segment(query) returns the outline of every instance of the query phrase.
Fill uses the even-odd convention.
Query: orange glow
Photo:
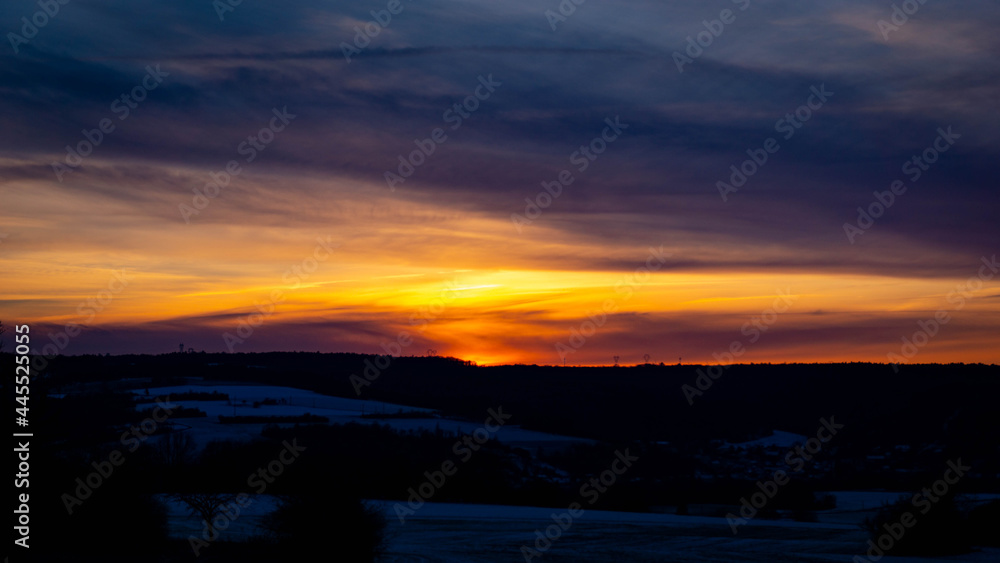
[[[960,312],[946,298],[963,280],[779,271],[674,270],[668,267],[647,276],[634,272],[646,262],[650,247],[664,246],[679,256],[693,251],[679,242],[635,241],[602,245],[576,239],[541,222],[520,236],[505,217],[453,212],[432,205],[371,195],[354,184],[302,179],[322,186],[338,199],[304,207],[299,220],[283,224],[268,223],[265,217],[227,223],[242,203],[238,191],[216,200],[188,225],[174,215],[178,199],[162,195],[133,209],[120,202],[88,198],[50,181],[21,181],[2,187],[5,206],[0,219],[10,236],[0,245],[0,282],[6,290],[1,318],[6,322],[75,323],[111,329],[161,323],[227,332],[280,291],[265,326],[296,327],[331,351],[381,352],[381,345],[407,330],[416,340],[403,354],[423,355],[428,349],[479,363],[562,363],[555,344],[565,343],[608,303],[615,310],[587,341],[566,358],[567,364],[611,364],[618,354],[623,364],[641,363],[648,352],[654,362],[714,362],[713,352],[726,350],[733,340],[748,340],[741,327],[773,306],[779,291],[788,290],[798,298],[738,361],[881,361],[937,309],[951,310],[955,316],[913,361],[1000,362],[1000,347],[994,346],[999,308],[994,281],[970,292]],[[363,327],[320,338],[311,327],[325,323]],[[129,279],[126,287],[113,291],[115,273],[125,268]],[[241,350],[271,350],[264,337]],[[723,257],[728,250],[698,248],[695,252]],[[595,268],[609,259],[632,267]],[[202,346],[209,350],[223,348],[216,337]],[[372,208],[385,215],[372,227]],[[112,297],[98,309],[87,302]],[[246,178],[251,188],[268,178]],[[974,276],[978,267],[972,259],[968,272]]]

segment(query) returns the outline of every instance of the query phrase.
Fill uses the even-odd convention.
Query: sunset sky
[[[213,352],[288,350],[385,353],[407,332],[402,355],[446,354],[486,364],[516,362],[577,365],[655,362],[716,363],[735,341],[744,346],[739,362],[883,361],[916,338],[912,362],[999,362],[1000,344],[1000,233],[997,157],[1000,152],[1000,13],[995,2],[932,0],[893,26],[893,2],[716,0],[706,2],[586,1],[558,19],[559,1],[402,1],[391,15],[392,2],[245,1],[220,15],[210,2],[98,1],[63,4],[30,39],[22,28],[40,8],[26,0],[0,4],[0,121],[0,321],[32,324],[36,351],[49,343],[64,353],[163,353],[186,347]],[[213,176],[232,176],[216,198],[198,200]],[[858,234],[859,210],[878,203],[883,213]],[[385,173],[401,174],[400,156],[417,164],[401,183]],[[732,166],[755,171],[736,189]],[[80,164],[66,150],[94,149]],[[566,170],[556,198],[544,192]],[[545,205],[536,217],[525,199]],[[378,34],[355,41],[366,25]],[[710,45],[692,48],[700,32]],[[410,156],[421,144],[434,152]]]

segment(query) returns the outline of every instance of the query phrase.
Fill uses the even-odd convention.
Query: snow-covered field
[[[778,430],[774,430],[771,435],[759,439],[730,445],[737,448],[768,447],[776,447],[784,449],[788,449],[798,445],[804,444],[808,440],[806,436]]]
[[[725,519],[687,516],[587,511],[534,562],[564,562],[568,563],[627,562],[634,563],[680,561],[717,562],[751,561],[782,562],[850,562],[855,554],[863,556],[867,536],[856,525],[783,521],[754,520],[741,527],[738,535],[734,535]],[[430,562],[438,563],[524,561],[520,546],[534,547],[537,531],[554,524],[550,514],[566,509],[478,505],[427,504],[401,524],[392,511],[392,503],[385,504],[389,518],[389,550],[384,561],[393,563]],[[1000,548],[948,558],[937,558],[933,561],[980,562],[1000,560]],[[917,563],[931,560],[923,558],[883,557],[882,563]]]
[[[148,388],[150,398],[165,398],[187,392],[218,393],[228,394],[230,398],[235,404],[235,408],[226,401],[178,401],[174,403],[203,410],[211,417],[222,415],[231,416],[235,413],[239,415],[292,416],[308,412],[334,417],[359,417],[364,414],[381,413],[395,413],[399,411],[428,413],[432,413],[432,409],[425,409],[375,401],[326,396],[311,391],[288,387],[252,385],[188,385]],[[253,402],[267,399],[283,401],[282,405],[262,405],[258,408],[253,408]],[[145,390],[134,390],[135,395],[145,396]],[[143,404],[150,407],[156,404],[152,402]]]
[[[531,561],[576,563],[693,561],[702,562],[764,561],[769,562],[849,562],[856,555],[863,556],[867,535],[854,523],[806,523],[781,520],[751,520],[734,535],[725,519],[703,517],[587,510],[539,556]],[[393,510],[394,502],[376,501],[384,508],[388,522],[386,563],[474,563],[523,561],[522,546],[535,547],[536,530],[543,531],[553,523],[552,513],[563,513],[566,509],[491,505],[427,503],[401,523]],[[224,540],[239,541],[259,533],[257,526],[278,504],[270,495],[253,495],[253,502],[223,533]],[[191,535],[201,536],[203,528],[179,501],[168,500],[171,535],[184,540]],[[881,563],[914,563],[937,561],[968,563],[1000,560],[1000,549],[990,548],[979,552],[943,558],[884,557]],[[847,492],[837,494],[876,506],[883,493]],[[854,517],[858,522],[865,514],[855,513]]]
[[[914,492],[860,491],[835,491],[826,493],[818,493],[822,495],[829,494],[836,498],[836,508],[831,510],[817,512],[818,521],[828,523],[857,523],[862,521],[866,515],[871,515],[885,504],[891,504],[902,499],[912,499]],[[959,497],[959,502],[967,509],[979,504],[1000,499],[1000,494],[982,494],[967,494]]]
[[[228,394],[231,401],[211,401],[183,400],[170,402],[189,408],[196,408],[206,412],[207,418],[170,418],[177,428],[188,429],[195,434],[200,447],[215,439],[249,440],[258,435],[265,424],[220,424],[217,416],[296,416],[308,413],[329,418],[330,424],[361,423],[387,425],[399,431],[424,430],[433,431],[438,428],[447,432],[470,434],[482,426],[482,421],[468,421],[438,416],[430,409],[366,400],[327,396],[310,391],[287,387],[252,385],[188,385],[148,388],[150,402],[137,405],[141,409],[155,406],[154,398],[165,398],[185,392],[216,392]],[[515,424],[506,424],[494,435],[497,440],[510,446],[530,449],[542,447],[564,446],[573,443],[589,443],[589,440],[522,429]],[[362,418],[366,415],[400,413],[421,413],[425,417],[411,418]],[[278,401],[282,404],[253,406],[254,402],[259,402],[266,399]],[[145,388],[132,391],[141,398],[147,396]]]

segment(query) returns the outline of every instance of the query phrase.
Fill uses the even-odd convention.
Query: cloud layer
[[[220,16],[210,3],[99,2],[66,4],[25,42],[0,48],[0,101],[5,135],[0,136],[0,251],[3,317],[59,327],[78,318],[78,304],[104,290],[115,269],[130,268],[136,275],[66,351],[171,351],[184,333],[207,350],[223,349],[222,335],[276,287],[289,297],[241,349],[379,350],[449,283],[493,287],[435,317],[412,347],[489,361],[560,361],[553,348],[606,299],[621,298],[614,285],[645,262],[650,246],[671,254],[640,292],[568,361],[607,363],[613,354],[711,361],[783,287],[803,296],[752,353],[757,360],[884,359],[929,313],[952,306],[946,296],[1000,248],[994,164],[1000,145],[999,14],[989,1],[929,1],[900,25],[891,3],[718,0],[709,3],[585,2],[560,21],[558,2],[409,2],[385,26],[368,24],[385,5],[290,0],[279,5],[245,2]],[[919,358],[995,362],[996,285],[987,282]],[[283,274],[312,254],[318,236],[341,247],[294,289]],[[18,35],[38,6],[23,3],[0,6],[0,27]],[[196,215],[197,199],[233,160],[241,168]],[[859,206],[880,216],[861,234],[845,232],[845,223],[859,225]],[[387,185],[386,172],[400,173],[400,157],[418,163],[405,181]],[[762,164],[745,165],[771,138],[778,147]],[[294,117],[281,131],[265,132],[281,108]],[[755,170],[735,192],[719,186],[739,181],[732,169]],[[543,190],[563,174],[567,181],[554,199]],[[875,192],[892,195],[892,204],[879,213]],[[162,82],[149,89],[148,69],[160,69]],[[72,151],[94,147],[76,168]],[[608,121],[624,124],[609,143]],[[366,24],[378,34],[355,42]],[[896,180],[905,182],[906,193],[890,193]],[[438,128],[448,139],[428,145]],[[831,93],[818,107],[817,89]],[[433,145],[432,155],[410,154]]]

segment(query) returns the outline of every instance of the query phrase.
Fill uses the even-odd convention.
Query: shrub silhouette
[[[386,519],[380,507],[336,492],[325,492],[317,494],[296,495],[283,497],[280,506],[266,521],[265,528],[275,536],[280,552],[289,554],[291,560],[302,561],[318,561],[316,554],[329,553],[325,560],[349,563],[368,563],[376,560],[384,550]]]
[[[968,519],[968,527],[971,544],[983,546],[1000,546],[1000,536],[995,532],[1000,526],[1000,500],[995,500],[987,504],[976,507],[970,513]]]
[[[39,526],[47,540],[31,547],[40,561],[115,562],[135,561],[136,554],[148,553],[147,561],[156,562],[168,545],[166,508],[152,495],[134,493],[110,483],[99,490],[70,516],[55,495],[39,505]]]
[[[890,504],[885,504],[874,517],[866,519],[862,527],[870,533],[870,540],[877,546],[880,537],[887,536],[892,537],[886,527],[902,526],[900,521],[904,514],[910,513],[916,521],[911,528],[903,528],[902,536],[898,539],[893,538],[892,546],[887,550],[883,549],[887,555],[901,556],[905,555],[924,556],[950,555],[968,552],[970,548],[969,536],[964,519],[956,504],[954,494],[939,498],[926,513],[922,513],[924,505],[916,508],[909,497]],[[884,544],[889,541],[883,538]]]

